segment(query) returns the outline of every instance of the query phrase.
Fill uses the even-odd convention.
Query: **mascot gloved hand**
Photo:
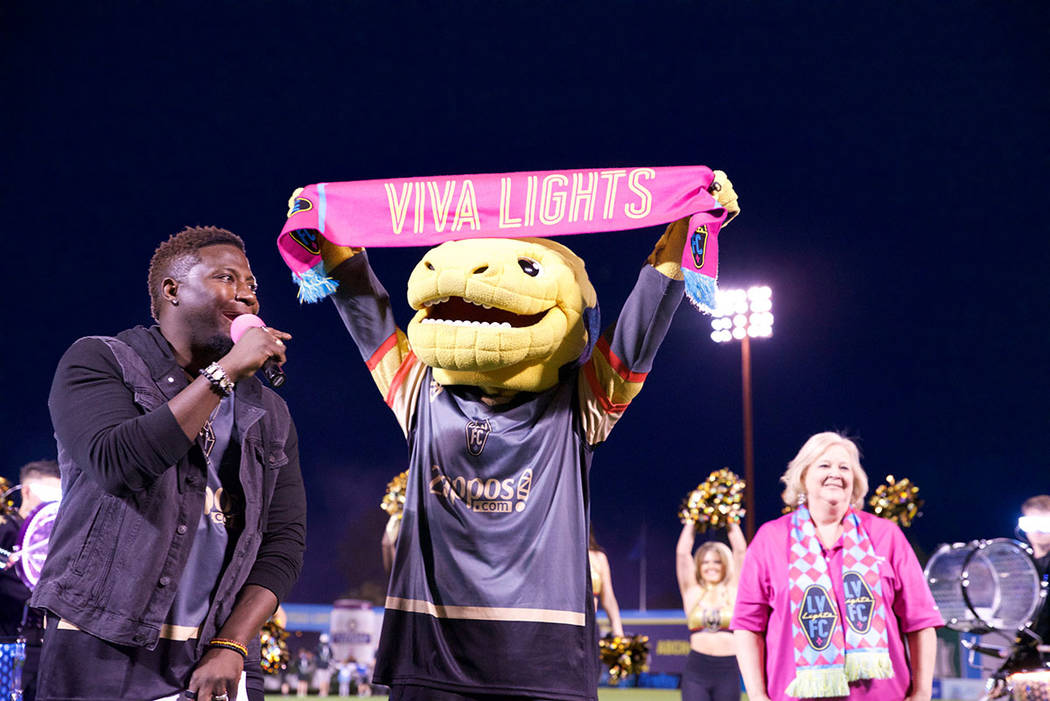
[[[651,265],[664,275],[676,280],[682,280],[681,259],[683,250],[689,234],[688,228],[689,218],[687,217],[671,223],[657,242],[647,261]],[[723,227],[739,214],[740,210],[736,193],[731,182],[723,170],[714,170],[715,179],[708,190],[726,210],[727,214]]]
[[[411,697],[410,687],[551,697],[596,697],[595,615],[587,555],[590,464],[593,456],[641,389],[683,295],[680,262],[688,231],[688,218],[670,224],[654,248],[615,323],[600,333],[597,297],[582,260],[564,245],[542,238],[474,239],[446,242],[426,252],[408,277],[408,300],[415,313],[404,333],[394,322],[389,297],[368,264],[368,251],[319,242],[325,270],[338,284],[332,298],[384,400],[397,419],[409,444],[409,467],[405,501],[373,679],[392,688],[392,701]],[[726,211],[739,211],[733,186],[722,174],[715,194]]]

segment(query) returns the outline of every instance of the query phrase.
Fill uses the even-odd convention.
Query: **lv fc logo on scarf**
[[[874,597],[869,586],[860,574],[849,570],[843,576],[843,582],[845,594],[846,614],[845,612],[846,621],[852,630],[861,634],[867,633],[870,627],[874,608]]]
[[[814,584],[807,587],[803,594],[803,600],[799,612],[799,625],[809,644],[813,649],[818,651],[826,649],[830,643],[838,618],[838,613],[826,589],[819,585]]]
[[[701,225],[690,235],[690,248],[694,263],[698,269],[703,268],[705,256],[707,241],[709,234],[708,229],[706,225]]]
[[[298,229],[289,232],[289,237],[312,255],[320,255],[320,242],[318,238],[318,232],[310,229]]]

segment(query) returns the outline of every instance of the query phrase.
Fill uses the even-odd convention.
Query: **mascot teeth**
[[[513,328],[511,324],[507,322],[492,322],[472,320],[473,321],[459,320],[452,320],[425,318],[420,321],[421,324],[440,324],[457,326],[483,327],[508,329]]]

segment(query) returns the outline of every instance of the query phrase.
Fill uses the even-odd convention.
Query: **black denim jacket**
[[[54,377],[49,404],[57,442],[64,497],[52,532],[47,559],[30,605],[46,609],[91,634],[117,644],[154,648],[175,594],[205,501],[206,465],[199,449],[185,436],[166,403],[189,383],[157,326],[132,328],[114,337],[81,338],[64,354]],[[281,600],[299,577],[305,543],[305,497],[298,458],[297,435],[284,401],[253,377],[237,383],[235,417],[241,451],[240,478],[244,493],[245,522],[201,628],[201,644],[211,639],[229,616],[238,593],[247,583],[265,586]]]

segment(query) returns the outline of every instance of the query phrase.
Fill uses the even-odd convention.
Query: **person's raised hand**
[[[715,178],[708,190],[727,211],[727,216],[723,224],[725,226],[740,213],[740,207],[738,201],[738,196],[732,184],[725,172],[720,170],[713,171]]]

